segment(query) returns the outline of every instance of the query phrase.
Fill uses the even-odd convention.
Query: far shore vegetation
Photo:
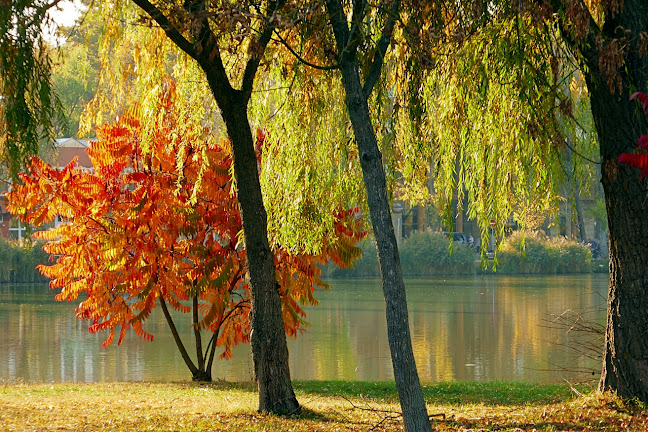
[[[395,385],[390,382],[296,381],[293,386],[304,407],[301,416],[282,416],[259,414],[256,410],[256,388],[253,383],[236,383],[220,382],[212,384],[180,383],[144,383],[140,382],[80,384],[76,383],[0,384],[0,430],[15,431],[161,431],[193,432],[227,430],[231,432],[266,431],[280,432],[285,431],[403,431]],[[544,431],[577,430],[600,431],[648,431],[648,413],[642,404],[625,401],[610,394],[601,394],[584,385],[574,387],[566,383],[546,384],[499,382],[446,382],[423,385],[423,390],[432,425],[438,431],[479,430],[520,431]]]
[[[492,261],[482,261],[480,251],[463,244],[451,244],[443,234],[428,231],[412,233],[399,246],[404,277],[424,277],[442,275],[466,275],[483,273],[502,274],[553,274],[607,272],[608,268],[607,258],[593,259],[588,247],[574,240],[563,237],[548,237],[539,233],[526,233],[514,232],[505,239],[501,250],[497,252],[497,260],[494,267]],[[38,283],[47,281],[35,267],[39,264],[49,264],[49,256],[41,250],[42,243],[0,241],[0,283]],[[359,278],[380,276],[374,242],[370,239],[362,243],[363,255],[352,268],[341,269],[332,265],[324,266],[323,275],[330,278]],[[487,268],[482,265],[487,262]]]
[[[501,250],[497,251],[495,261],[492,257],[483,259],[479,249],[458,243],[450,243],[446,236],[440,233],[427,230],[413,233],[399,245],[403,276],[408,277],[416,277],[458,275],[468,275],[481,273],[502,274],[557,274],[603,272],[608,271],[607,258],[593,259],[589,247],[575,240],[562,237],[550,237],[537,232],[514,232],[505,238]],[[324,274],[329,277],[351,278],[376,277],[380,275],[375,248],[372,240],[368,239],[362,244],[363,254],[353,267],[348,269],[341,269],[330,266],[325,268]]]

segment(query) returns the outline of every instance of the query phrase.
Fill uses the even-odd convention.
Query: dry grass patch
[[[133,431],[242,431],[389,431],[402,430],[402,423],[397,413],[400,409],[392,396],[365,396],[344,394],[336,395],[327,394],[331,386],[323,385],[319,394],[317,383],[297,386],[299,399],[305,410],[300,417],[282,417],[255,413],[257,398],[252,384],[216,383],[208,386],[190,383],[113,383],[107,384],[0,385],[0,431],[40,432]],[[478,394],[465,395],[467,403],[440,403],[437,399],[427,406],[436,430],[569,431],[615,431],[619,430],[648,431],[648,415],[636,405],[626,403],[612,396],[593,393],[576,399],[547,402],[543,404],[523,403],[473,403],[480,398]],[[364,383],[368,390],[373,383]]]

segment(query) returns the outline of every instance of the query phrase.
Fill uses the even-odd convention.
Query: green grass
[[[394,431],[403,430],[394,383],[386,382],[300,381],[294,383],[297,396],[303,408],[301,416],[283,417],[256,413],[257,397],[254,384],[219,382],[207,385],[186,383],[0,384],[0,431],[79,432],[101,431],[112,432],[142,431],[181,432],[229,431],[236,432],[261,431],[310,431],[327,432],[350,431]],[[521,383],[491,382],[483,383],[454,382],[426,384],[423,388],[434,429],[441,431],[486,430],[509,431],[560,431],[564,430],[593,431],[648,431],[648,416],[644,406],[628,403],[612,395],[593,392],[578,395],[565,384],[538,385]]]
[[[539,405],[572,400],[577,396],[566,384],[539,384],[508,382],[497,382],[456,382],[424,386],[424,395],[429,402],[440,404],[466,404],[505,405]],[[588,391],[585,387],[578,391]]]
[[[544,384],[492,381],[490,382],[461,382],[433,383],[423,385],[424,398],[429,402],[436,404],[474,404],[479,403],[487,405],[525,405],[532,404],[537,405],[572,400],[576,395],[567,384]],[[375,382],[345,381],[295,381],[294,385],[295,391],[299,393],[326,396],[341,396],[351,398],[361,395],[368,398],[392,402],[397,400],[397,391],[394,383],[385,381]],[[576,389],[580,392],[590,392],[589,387],[580,386]]]

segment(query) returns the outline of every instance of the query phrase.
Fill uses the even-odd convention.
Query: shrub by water
[[[548,237],[544,234],[539,232],[528,232],[516,231],[506,238],[498,255],[497,272],[508,273],[531,274],[541,273],[546,274],[584,273],[591,272],[591,252],[587,246],[574,240],[563,237]]]

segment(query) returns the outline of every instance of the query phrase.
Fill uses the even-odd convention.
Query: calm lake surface
[[[575,369],[599,370],[599,363],[579,357],[573,349],[579,338],[564,330],[547,328],[547,320],[567,310],[586,313],[589,318],[604,323],[607,274],[566,276],[488,276],[418,279],[406,280],[410,319],[415,355],[420,376],[423,382],[455,380],[506,380],[544,382],[581,379],[583,375]],[[47,286],[0,285],[0,382],[36,382],[155,381],[190,380],[190,375],[177,351],[160,310],[156,308],[144,327],[155,336],[154,342],[144,342],[131,332],[120,346],[100,347],[107,334],[88,334],[88,323],[74,317],[75,304],[57,303]],[[317,292],[321,305],[307,310],[311,326],[305,334],[289,341],[291,371],[293,379],[389,380],[393,378],[386,333],[385,310],[380,280],[332,280],[332,290]],[[236,381],[252,379],[252,364],[249,354],[249,345],[235,348],[232,360],[215,362],[213,377]]]

